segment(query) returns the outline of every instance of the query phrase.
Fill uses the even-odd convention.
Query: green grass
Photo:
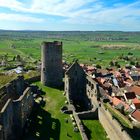
[[[26,135],[24,139],[27,140],[37,140],[35,139],[42,140],[81,140],[81,137],[79,132],[77,133],[73,132],[73,126],[71,121],[69,115],[68,115],[61,113],[60,108],[63,106],[66,99],[65,98],[63,95],[63,91],[47,87],[42,86],[40,83],[35,83],[46,93],[44,96],[45,100],[46,98],[46,103],[45,107],[40,108],[37,110],[36,111],[37,117],[34,117],[33,119],[32,126],[28,135]],[[68,119],[68,123],[65,122],[66,117]],[[67,136],[67,132],[68,134],[70,136]],[[40,136],[37,136],[38,135]]]
[[[37,71],[32,70],[30,71],[29,72],[24,74],[23,77],[24,75],[24,79],[28,79],[36,76],[39,76],[41,74]]]
[[[133,129],[133,126],[131,122],[122,114],[117,110],[112,107],[109,103],[106,103],[104,104],[107,109],[111,112],[112,116],[116,118],[121,124],[122,125],[128,128]]]
[[[83,123],[85,127],[85,129],[89,139],[92,140],[108,140],[107,135],[105,131],[99,121],[100,120],[83,120]]]
[[[140,48],[140,44],[136,42],[130,43],[132,42],[125,42],[117,41],[119,42],[109,41],[110,42],[104,41],[86,41],[81,38],[77,38],[77,40],[73,38],[70,40],[62,38],[61,39],[53,38],[52,39],[48,39],[46,40],[48,41],[52,41],[56,40],[64,42],[63,43],[63,59],[67,61],[68,62],[72,62],[74,58],[75,59],[80,59],[78,60],[82,63],[93,64],[99,64],[104,66],[104,67],[108,66],[109,62],[112,60],[117,60],[118,55],[119,57],[122,53],[125,55],[127,55],[129,51],[133,53],[135,57],[139,57],[140,59],[139,52]],[[23,57],[30,57],[34,59],[32,60],[39,60],[41,57],[41,48],[40,50],[41,42],[47,39],[44,36],[44,39],[43,37],[41,38],[35,38],[25,39],[13,40],[9,39],[8,41],[6,40],[2,40],[0,43],[0,56],[1,56],[7,53],[12,57],[16,55],[14,54],[19,54]],[[104,50],[103,47],[105,45],[124,45],[127,47],[121,47],[117,49],[115,48],[109,48]],[[123,62],[120,60],[118,60],[120,64],[124,65],[128,63],[130,62]],[[14,49],[9,47],[13,44],[17,47]],[[104,52],[104,54],[99,54],[99,52]],[[96,60],[94,59],[95,57],[96,59]]]
[[[16,74],[10,75],[6,75],[0,74],[0,87],[4,86],[5,85],[9,82],[16,78]]]

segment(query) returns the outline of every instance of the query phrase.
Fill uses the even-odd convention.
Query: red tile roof
[[[122,103],[127,111],[129,109],[129,105],[128,105],[124,102],[116,97],[113,97],[112,100],[114,106],[116,106],[121,103],[121,105]]]
[[[138,86],[134,86],[130,87],[130,91],[129,89],[130,92],[135,92],[135,94],[140,96],[140,87]]]
[[[140,122],[140,110],[136,110],[132,113],[132,117],[136,119],[136,120]]]
[[[140,99],[139,101],[136,97],[135,99],[132,99],[133,104],[134,104],[137,109],[140,109]]]

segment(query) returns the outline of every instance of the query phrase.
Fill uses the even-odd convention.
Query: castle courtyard
[[[62,113],[60,110],[63,105],[65,105],[65,101],[66,99],[64,95],[63,94],[63,89],[62,91],[57,89],[51,88],[50,88],[43,86],[38,82],[37,81],[36,85],[42,89],[45,93],[46,94],[42,96],[44,97],[46,101],[46,105],[44,107],[40,107],[33,113],[32,120],[29,130],[29,132],[25,135],[24,140],[50,140],[67,140],[81,140],[81,137],[79,132],[74,132],[73,129],[74,128],[71,120],[70,115]],[[90,139],[97,138],[97,140],[103,139],[101,140],[106,140],[106,134],[104,130],[98,120],[87,120],[83,123],[86,124],[86,130]],[[91,123],[96,127],[94,127],[90,128],[88,124]],[[100,135],[100,138],[98,137],[99,133],[97,132],[102,132],[102,135]]]

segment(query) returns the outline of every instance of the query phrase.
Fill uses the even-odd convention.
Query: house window
[[[94,89],[94,85],[92,83],[91,86],[91,90]]]
[[[91,86],[91,83],[89,81],[89,86]]]

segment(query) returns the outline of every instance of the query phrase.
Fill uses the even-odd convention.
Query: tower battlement
[[[46,41],[42,42],[42,45],[49,46],[54,46],[52,47],[56,46],[60,47],[59,46],[61,47],[62,46],[62,42],[57,41],[51,42],[44,42]]]

